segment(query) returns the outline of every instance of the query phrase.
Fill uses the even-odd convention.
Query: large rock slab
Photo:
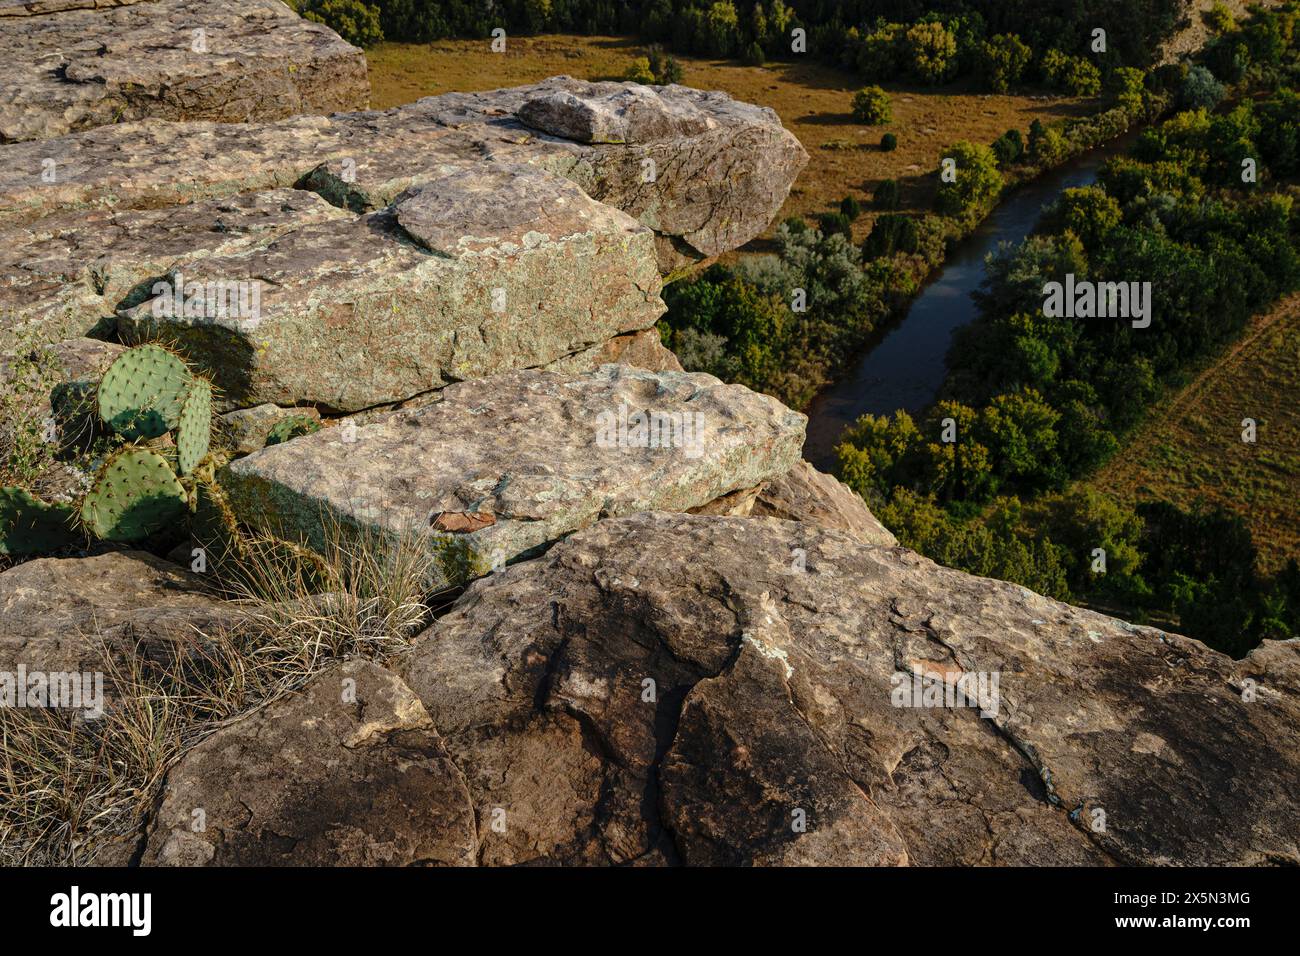
[[[297,114],[362,109],[368,104],[369,86],[364,55],[325,26],[304,20],[277,0],[149,0],[132,4],[118,0],[41,0],[29,3],[6,2],[0,6],[0,143],[46,139],[93,127],[150,117],[235,122],[279,119]]]
[[[467,783],[479,817],[497,815],[504,827],[481,833],[481,859],[504,863],[681,862],[692,864],[1294,864],[1300,860],[1300,823],[1292,805],[1300,784],[1300,641],[1269,643],[1236,662],[1192,640],[1053,602],[1019,587],[950,571],[906,550],[868,545],[852,533],[788,521],[645,513],[600,523],[555,545],[543,556],[480,580],[422,637],[396,668],[422,701]],[[991,680],[977,707],[957,696],[944,704],[944,682],[982,673]],[[935,676],[936,697],[903,697],[915,671]]]
[[[475,862],[476,825],[465,782],[446,753],[421,702],[395,675],[370,662],[350,661],[321,674],[303,694],[273,703],[220,729],[191,750],[168,774],[161,804],[149,828],[142,865],[274,866],[465,865]]]
[[[34,338],[53,340],[83,335],[97,328],[113,329],[118,308],[126,309],[152,296],[152,287],[195,261],[234,260],[261,251],[295,230],[332,223],[344,229],[355,223],[355,216],[330,204],[314,193],[288,189],[272,189],[235,196],[149,210],[94,209],[60,214],[4,232],[0,242],[0,346]]]
[[[489,166],[481,170],[460,170],[404,192],[388,211],[305,222],[269,240],[176,261],[171,270],[197,291],[178,309],[169,288],[119,312],[118,330],[126,342],[164,339],[214,377],[226,408],[263,404],[314,404],[342,413],[398,401],[457,380],[544,364],[617,335],[651,327],[664,311],[651,231],[620,211],[593,201],[567,179],[531,167]],[[256,309],[213,310],[204,292],[220,287],[247,289]]]
[[[575,379],[534,369],[450,385],[434,405],[395,413],[375,424],[333,428],[255,453],[228,466],[221,480],[240,519],[252,525],[322,547],[328,523],[420,536],[444,559],[443,583],[453,583],[513,559],[604,517],[649,509],[686,510],[785,472],[796,462],[806,419],[770,398],[703,374],[655,373],[621,365],[608,365]],[[636,430],[636,415],[654,416],[655,429]]]
[[[237,606],[217,600],[206,590],[202,578],[145,552],[124,551],[83,558],[48,558],[24,562],[0,574],[0,671],[13,672],[21,663],[29,671],[104,672],[107,659],[124,665],[137,653],[163,660],[196,645],[200,631],[235,626],[242,618]]]
[[[529,86],[473,94],[445,94],[386,111],[299,118],[264,124],[165,123],[154,120],[98,128],[47,143],[19,144],[6,148],[0,168],[0,224],[25,222],[68,208],[156,206],[301,183],[341,205],[361,212],[384,208],[409,187],[446,175],[448,166],[501,162],[538,166],[567,177],[596,200],[617,207],[656,231],[662,272],[740,246],[767,228],[808,156],[772,110],[738,102],[721,93],[699,91],[677,86],[636,88],[640,107],[631,123],[628,143],[604,144],[567,139],[528,126],[517,114],[564,93],[580,112],[628,93],[629,83],[592,83],[558,77]],[[684,112],[698,118],[686,126],[673,119]],[[54,181],[46,174],[49,158],[54,160]]]

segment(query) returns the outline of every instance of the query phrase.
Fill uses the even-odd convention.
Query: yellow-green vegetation
[[[426,626],[433,611],[447,602],[427,595],[433,559],[420,539],[356,535],[334,526],[320,558],[324,583],[304,577],[302,563],[287,559],[281,542],[256,538],[238,575],[226,580],[244,614],[222,628],[210,628],[167,656],[115,658],[105,650],[102,667],[111,695],[103,720],[88,724],[68,710],[0,707],[0,865],[84,865],[118,856],[138,838],[140,826],[158,798],[165,774],[182,753],[227,721],[297,689],[332,663],[355,656],[379,661],[403,647]]]
[[[1300,407],[1296,401],[1296,383],[1300,381],[1300,296],[1290,296],[1271,311],[1257,318],[1242,339],[1200,372],[1188,387],[1161,403],[1114,457],[1087,484],[1129,504],[1154,498],[1182,505],[1199,498],[1239,514],[1250,527],[1264,573],[1275,573],[1300,551]],[[1255,443],[1242,441],[1244,418],[1258,423]]]
[[[933,207],[938,159],[945,148],[961,140],[989,144],[1010,128],[1026,130],[1036,118],[1046,124],[1095,111],[1094,102],[1073,97],[987,94],[958,83],[940,90],[904,83],[881,82],[891,104],[891,122],[870,128],[853,119],[852,100],[863,85],[861,75],[809,60],[747,67],[735,61],[674,54],[683,69],[681,83],[695,88],[724,91],[739,100],[771,107],[807,150],[810,158],[773,225],[790,216],[813,217],[837,205],[846,195],[859,199],[867,208],[879,183],[892,179],[901,184],[900,209],[921,212]],[[550,36],[509,38],[506,53],[490,53],[487,40],[447,40],[424,44],[385,43],[367,50],[374,108],[387,108],[440,93],[492,89],[531,83],[561,73],[584,79],[623,79],[638,58],[647,56],[646,44],[625,37]],[[871,229],[872,213],[853,223],[854,239],[860,242]],[[879,145],[884,131],[897,136],[897,149],[883,152]]]
[[[52,350],[29,341],[23,343],[4,359],[0,377],[0,486],[20,486],[41,495],[63,478],[63,469],[55,457],[59,446],[50,440],[52,423],[47,420],[50,409],[47,403],[51,392],[60,381],[60,364]]]

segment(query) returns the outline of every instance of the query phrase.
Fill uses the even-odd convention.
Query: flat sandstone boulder
[[[0,347],[33,338],[49,340],[81,336],[97,328],[113,328],[117,312],[151,297],[153,285],[178,271],[183,274],[188,263],[209,259],[236,259],[263,249],[294,230],[326,223],[352,224],[355,216],[328,203],[316,194],[293,189],[273,189],[155,209],[135,210],[94,209],[62,213],[0,233]]]
[[[64,209],[153,207],[299,183],[358,213],[384,208],[411,186],[445,176],[450,167],[502,163],[536,166],[569,178],[594,199],[624,211],[656,232],[661,272],[738,247],[762,232],[777,212],[808,156],[772,110],[738,102],[723,94],[679,87],[641,87],[623,83],[593,83],[557,76],[533,85],[480,93],[448,93],[389,110],[300,117],[264,124],[170,123],[153,120],[102,127],[46,143],[14,144],[0,155],[0,225],[29,222]],[[519,117],[562,94],[578,119],[589,109],[630,96],[639,106],[629,117],[629,142],[594,143],[537,130]],[[563,108],[551,106],[549,127],[568,128]]]
[[[201,577],[145,552],[124,551],[83,558],[49,558],[27,561],[0,574],[0,671],[13,672],[21,663],[28,671],[103,672],[108,659],[123,664],[139,653],[164,659],[195,644],[200,630],[234,626],[242,619],[236,606],[216,599],[206,590]]]
[[[566,179],[534,168],[488,166],[481,170],[456,172],[404,192],[388,211],[335,219],[304,211],[300,225],[264,240],[173,262],[172,273],[183,276],[184,302],[170,288],[119,311],[118,332],[129,343],[163,339],[212,376],[227,409],[263,404],[312,404],[343,413],[401,400],[455,381],[549,362],[618,335],[652,327],[664,310],[651,231],[617,209],[597,203]],[[211,296],[213,290],[238,290],[239,295]],[[228,229],[244,221],[230,216]]]
[[[147,118],[233,122],[279,119],[297,114],[362,109],[368,104],[369,86],[365,56],[327,27],[303,19],[277,0],[38,0],[21,4],[7,0],[0,4],[0,143],[47,139],[98,126]]]
[[[539,371],[522,371],[450,385],[438,402],[358,427],[338,426],[261,451],[229,464],[221,480],[241,521],[321,548],[328,523],[422,537],[443,559],[442,583],[460,583],[605,517],[649,509],[686,510],[788,471],[797,460],[806,419],[770,398],[701,374],[655,372],[610,364],[576,379]]]

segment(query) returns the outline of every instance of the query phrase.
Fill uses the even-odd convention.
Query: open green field
[[[854,74],[809,61],[748,68],[735,62],[681,56],[685,86],[724,91],[738,99],[773,108],[808,151],[810,160],[778,217],[820,213],[850,194],[865,203],[881,180],[895,178],[903,185],[903,208],[928,211],[933,200],[934,170],[945,146],[964,139],[987,144],[1012,127],[1025,131],[1035,117],[1045,122],[1087,113],[1096,106],[1089,101],[1057,96],[997,95],[965,91],[960,85],[935,89],[887,83],[892,100],[893,123],[870,128],[854,122],[848,110],[853,92],[864,84]],[[373,108],[387,108],[438,93],[491,89],[531,83],[560,73],[586,79],[620,79],[645,47],[626,37],[549,36],[510,38],[506,53],[491,53],[486,40],[444,40],[425,45],[385,43],[368,50]],[[891,153],[879,150],[880,136],[888,131],[898,136],[898,148]],[[862,239],[871,228],[870,214],[857,221],[855,238]]]
[[[1300,295],[1293,295],[1254,322],[1243,337],[1197,376],[1189,386],[1159,405],[1116,457],[1088,482],[1094,487],[1128,502],[1160,498],[1185,507],[1200,498],[1241,515],[1248,522],[1259,550],[1261,570],[1269,574],[1300,553],[1300,410],[1296,400],[1296,383],[1300,381]],[[1257,442],[1251,445],[1242,441],[1242,419],[1253,418],[1257,423]]]

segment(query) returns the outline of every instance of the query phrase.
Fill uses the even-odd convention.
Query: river
[[[975,319],[977,312],[972,296],[985,278],[985,258],[1003,243],[1019,243],[1035,228],[1044,207],[1054,201],[1064,190],[1092,184],[1102,163],[1125,150],[1135,134],[1130,134],[1089,152],[1015,189],[969,236],[957,244],[942,266],[912,302],[900,319],[875,334],[846,375],[821,392],[810,405],[804,458],[823,471],[832,471],[835,461],[833,449],[843,429],[865,413],[886,414],[902,409],[915,414],[933,403],[946,376],[945,359],[955,330]]]

